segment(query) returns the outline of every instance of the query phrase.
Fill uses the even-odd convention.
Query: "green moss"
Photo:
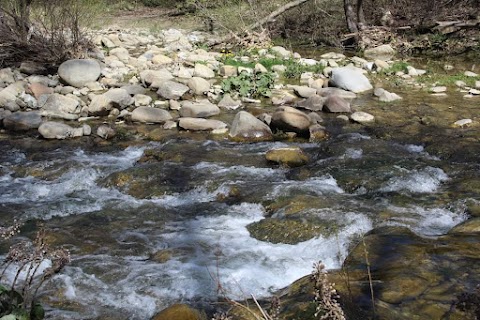
[[[407,67],[409,66],[408,63],[407,63],[403,61],[399,61],[395,62],[388,68],[382,70],[381,73],[386,74],[394,74],[398,72],[402,72],[406,73],[408,72]]]
[[[461,81],[465,82],[467,86],[472,87],[475,85],[475,81],[479,81],[480,77],[470,77],[466,76],[462,73],[453,74],[449,74],[435,73],[432,72],[418,77],[417,80],[419,83],[423,83],[428,85],[449,86],[455,86],[455,81]]]

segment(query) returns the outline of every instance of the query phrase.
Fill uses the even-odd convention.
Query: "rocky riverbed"
[[[309,272],[314,261],[323,260],[329,269],[340,269],[332,274],[350,318],[413,319],[465,319],[467,313],[454,306],[460,294],[473,292],[479,281],[474,265],[477,260],[480,185],[478,181],[480,78],[472,69],[473,62],[441,61],[431,70],[425,59],[399,63],[391,46],[374,47],[361,57],[329,52],[304,57],[282,47],[255,50],[232,57],[226,53],[201,49],[209,35],[170,29],[153,34],[142,30],[120,30],[116,28],[95,33],[96,49],[83,58],[62,63],[56,74],[45,74],[41,67],[25,63],[18,69],[0,69],[0,106],[2,158],[1,181],[4,221],[15,218],[45,222],[52,231],[52,243],[69,246],[77,260],[42,293],[53,319],[147,319],[174,302],[190,302],[213,314],[211,302],[222,296],[242,300],[249,291],[264,297],[280,294],[282,315],[287,318],[313,319],[314,307],[312,282],[303,278],[282,291],[277,291]],[[274,80],[267,96],[253,97],[234,90],[226,92],[222,81],[243,74],[271,74]],[[158,315],[156,319],[172,319],[171,312],[181,319],[203,318],[203,313],[177,306]],[[319,70],[299,73],[299,79],[285,79],[286,65],[293,62]],[[444,86],[438,75],[454,79]],[[370,282],[376,303],[371,302]],[[263,66],[260,61],[277,63]]]

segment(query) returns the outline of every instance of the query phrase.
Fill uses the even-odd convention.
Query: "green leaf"
[[[39,303],[35,303],[32,307],[32,309],[30,315],[30,320],[43,320],[45,316],[45,312],[43,306]]]

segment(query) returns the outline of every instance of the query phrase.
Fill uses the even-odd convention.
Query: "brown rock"
[[[175,304],[163,310],[152,318],[152,320],[205,320],[206,318],[200,314],[200,312],[184,304]]]

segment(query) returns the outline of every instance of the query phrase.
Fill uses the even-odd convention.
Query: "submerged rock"
[[[304,165],[309,162],[309,158],[305,152],[298,147],[287,147],[285,148],[279,148],[268,150],[265,156],[267,160],[283,165],[290,167],[296,167]]]
[[[201,314],[198,310],[194,309],[187,305],[183,304],[175,304],[163,310],[152,318],[152,320],[206,320],[206,316]]]

